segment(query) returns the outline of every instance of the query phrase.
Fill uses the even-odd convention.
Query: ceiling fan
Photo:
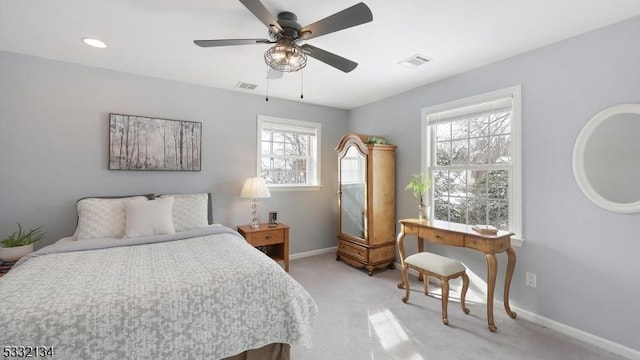
[[[276,20],[259,0],[238,0],[269,28],[270,39],[230,39],[208,40],[194,40],[195,44],[202,47],[233,46],[237,45],[276,44],[264,53],[264,57],[266,64],[277,73],[298,71],[306,66],[307,60],[307,55],[327,64],[346,73],[350,72],[357,67],[357,63],[327,51],[308,44],[299,45],[303,41],[373,21],[371,10],[362,2],[327,17],[304,27],[300,26],[297,22],[297,17],[293,12],[284,11],[279,13]]]

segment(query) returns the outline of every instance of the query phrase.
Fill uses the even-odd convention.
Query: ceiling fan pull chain
[[[269,100],[268,91],[269,93],[269,78],[267,75],[266,91],[266,96],[265,101],[268,102]]]
[[[300,98],[302,99],[304,98],[303,93],[303,72],[305,71],[301,70],[300,71],[301,87],[301,93]]]

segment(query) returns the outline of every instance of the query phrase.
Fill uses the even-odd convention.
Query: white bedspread
[[[58,359],[219,359],[271,343],[301,344],[310,347],[313,324],[317,316],[317,306],[306,290],[275,263],[232,232],[132,246],[121,246],[89,250],[47,253],[29,258],[0,279],[0,346],[52,346]],[[67,242],[59,246],[68,247],[76,244]]]

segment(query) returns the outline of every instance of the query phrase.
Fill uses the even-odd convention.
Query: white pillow
[[[136,200],[130,200],[125,203],[125,212],[126,216],[125,229],[125,237],[136,237],[157,235],[166,234],[174,234],[175,231],[172,219],[172,210],[174,199],[170,197],[150,201]]]
[[[173,222],[176,232],[186,231],[194,228],[207,227],[208,225],[208,193],[203,193],[201,194],[185,194],[163,195],[159,197],[160,199],[170,197],[174,198],[174,202],[173,206],[172,215]]]
[[[100,198],[88,198],[80,200],[77,204],[78,220],[78,226],[74,237],[79,240],[108,237],[106,238],[122,238],[125,233],[125,202],[133,199],[140,200],[148,200],[142,196],[108,199]]]

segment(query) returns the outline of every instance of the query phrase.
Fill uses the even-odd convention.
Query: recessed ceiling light
[[[100,48],[105,48],[108,46],[102,41],[97,39],[89,38],[82,38],[82,41],[86,44],[93,47]]]

